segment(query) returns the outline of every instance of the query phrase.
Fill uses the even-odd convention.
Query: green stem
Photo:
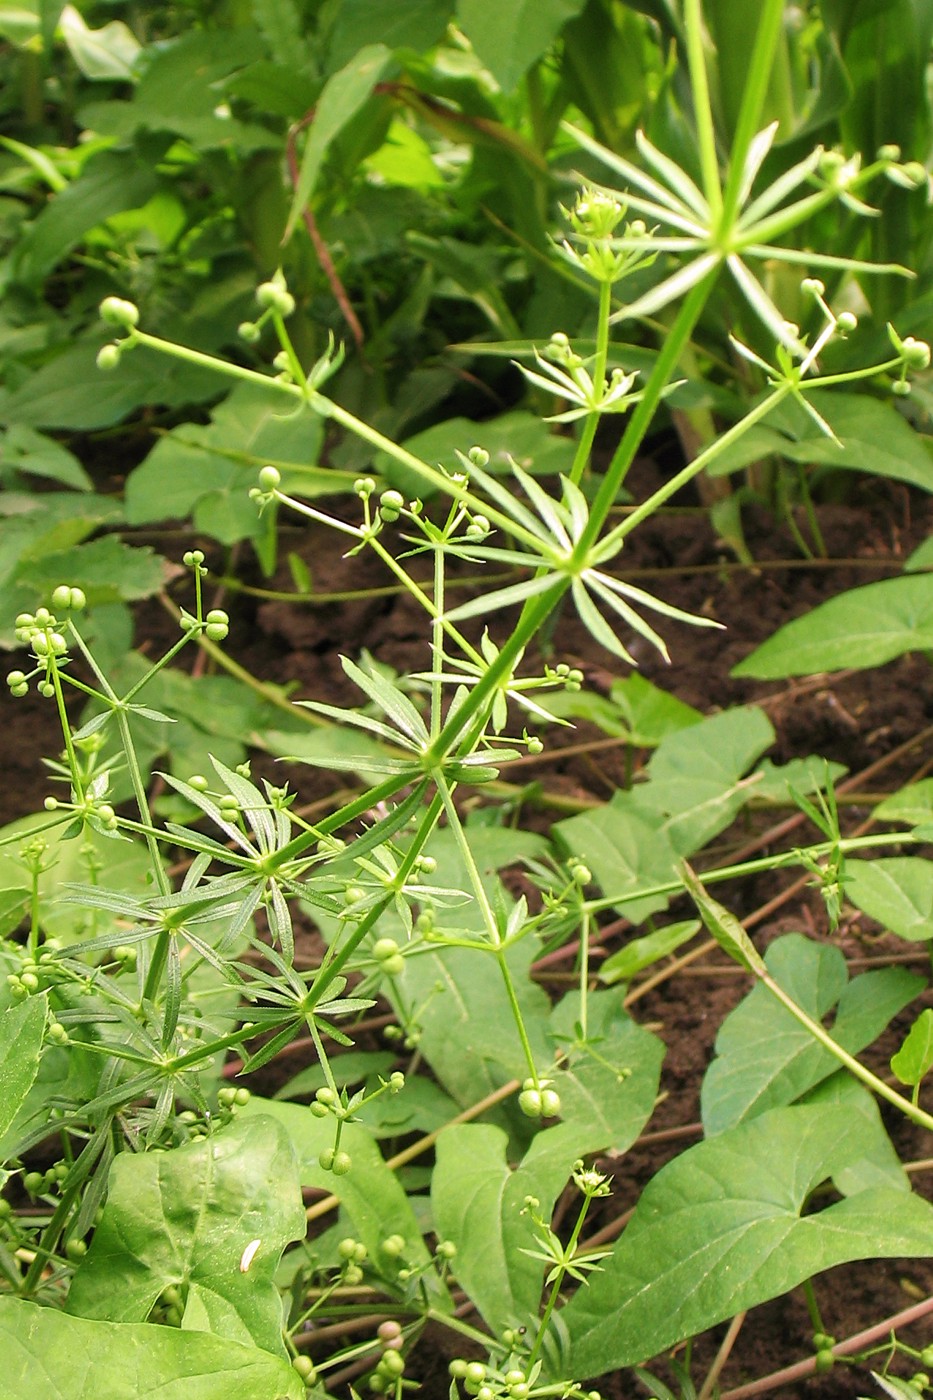
[[[839,1045],[818,1021],[813,1020],[771,976],[768,972],[756,970],[755,974],[763,985],[768,989],[807,1031],[845,1067],[875,1093],[896,1107],[910,1119],[928,1130],[933,1130],[933,1117],[891,1088]]]
[[[601,394],[605,380],[608,357],[610,319],[612,308],[612,284],[608,281],[602,281],[599,286],[599,302],[595,353],[592,379],[597,396]],[[570,473],[570,480],[576,484],[580,482],[587,466],[601,415],[598,410],[588,415],[580,435]]]
[[[567,1272],[566,1266],[562,1265],[559,1272],[552,1285],[526,1365],[526,1371],[530,1372],[539,1354]],[[585,1196],[576,1222],[564,1252],[564,1261],[571,1261],[578,1242],[589,1207],[590,1197]]]
[[[723,201],[707,72],[703,47],[703,20],[700,0],[685,0],[684,24],[686,35],[687,57],[704,191],[709,208],[711,228],[718,225],[722,213]]]
[[[689,341],[719,271],[718,267],[713,269],[692,288],[682,305],[660,351],[642,397],[629,419],[621,442],[603,478],[591,508],[589,521],[575,552],[575,558],[582,566],[616,502],[619,490],[649,427],[662,395],[676,368],[684,347]]]
[[[784,0],[764,0],[755,41],[750,59],[730,155],[729,167],[722,198],[721,227],[725,231],[734,223],[739,204],[745,164],[750,146],[758,128],[770,78],[774,52],[781,31],[785,6]]]

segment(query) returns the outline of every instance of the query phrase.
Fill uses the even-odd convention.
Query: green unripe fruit
[[[102,320],[107,324],[130,331],[139,323],[139,309],[130,301],[112,296],[104,299],[100,306],[99,311]]]
[[[351,1170],[352,1160],[349,1153],[343,1150],[335,1152],[332,1168],[334,1174],[340,1176],[345,1175]]]
[[[209,640],[216,642],[222,641],[227,637],[229,629],[229,616],[223,609],[212,609],[206,616],[205,634]]]
[[[303,1380],[310,1386],[316,1380],[317,1374],[313,1360],[309,1357],[301,1355],[292,1359],[292,1367]]]
[[[68,1039],[68,1033],[66,1028],[59,1022],[54,1022],[49,1025],[47,1032],[47,1037],[52,1043],[60,1045],[67,1043]]]
[[[399,946],[396,940],[387,937],[378,939],[373,946],[372,952],[375,958],[380,961],[393,957],[399,952]]]
[[[392,523],[397,520],[405,504],[403,495],[398,491],[389,489],[383,492],[380,497],[380,515],[385,522]]]
[[[464,1374],[464,1379],[476,1385],[482,1384],[486,1377],[486,1366],[479,1362],[471,1362],[467,1364]]]
[[[194,790],[198,792],[204,792],[208,790],[209,786],[208,778],[201,774],[194,774],[188,780],[188,785]]]
[[[72,1262],[77,1262],[84,1258],[87,1253],[87,1245],[83,1239],[71,1239],[67,1242],[65,1251],[68,1259]]]
[[[555,1117],[560,1114],[561,1106],[561,1101],[559,1095],[555,1090],[548,1088],[542,1088],[540,1096],[542,1117]]]
[[[379,1363],[379,1369],[385,1375],[394,1379],[402,1375],[405,1369],[405,1361],[403,1356],[395,1349],[385,1351]]]
[[[835,1362],[835,1358],[833,1352],[828,1349],[824,1349],[817,1352],[815,1359],[815,1370],[817,1374],[823,1374],[831,1370]]]
[[[259,326],[255,322],[245,321],[238,325],[237,330],[238,336],[248,344],[255,344],[260,338],[261,334]]]
[[[183,563],[186,567],[193,568],[203,565],[205,557],[203,551],[199,550],[186,551],[183,555]]]
[[[453,1379],[465,1379],[467,1371],[467,1362],[461,1358],[456,1358],[449,1363],[448,1372]]]
[[[403,1236],[397,1234],[393,1234],[384,1239],[381,1244],[381,1252],[389,1258],[397,1258],[401,1256],[404,1251],[406,1242]]]
[[[106,373],[118,369],[121,357],[121,349],[117,343],[107,343],[101,347],[96,356],[96,365],[99,370]]]
[[[20,670],[14,670],[9,673],[7,677],[7,683],[10,688],[14,690],[26,683],[26,676],[24,672]]]
[[[320,1104],[328,1106],[333,1105],[338,1101],[338,1094],[331,1088],[327,1086],[323,1086],[316,1091],[315,1098]]]
[[[519,1106],[522,1113],[531,1118],[540,1118],[542,1114],[542,1098],[539,1091],[532,1089],[522,1090],[519,1096]]]
[[[402,1329],[399,1323],[393,1319],[388,1319],[379,1325],[377,1332],[377,1336],[382,1343],[387,1343],[401,1337],[402,1333]]]
[[[34,992],[38,990],[39,986],[39,980],[35,973],[31,972],[26,972],[21,974],[20,979],[21,986],[28,992]]]
[[[261,470],[259,474],[259,483],[260,487],[263,492],[272,492],[280,485],[281,479],[281,474],[274,466],[266,465]]]
[[[405,965],[405,958],[400,954],[382,960],[380,965],[383,972],[390,977],[397,977],[403,973]]]
[[[346,1237],[337,1244],[337,1253],[340,1258],[349,1261],[356,1259],[358,1242],[352,1237]]]
[[[45,1182],[45,1178],[44,1174],[37,1171],[30,1171],[25,1174],[23,1178],[23,1186],[30,1195],[35,1196],[43,1189]]]
[[[234,1095],[234,1103],[238,1106],[244,1106],[251,1100],[251,1092],[246,1088],[241,1086],[236,1089]]]

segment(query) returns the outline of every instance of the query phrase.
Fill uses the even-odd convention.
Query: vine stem
[[[832,1354],[837,1357],[849,1356],[889,1337],[892,1332],[912,1324],[933,1313],[933,1297],[929,1297],[923,1301],[889,1317],[881,1322],[836,1344],[832,1349]],[[747,1384],[722,1392],[719,1400],[748,1400],[815,1374],[816,1358],[812,1356],[805,1360]]]

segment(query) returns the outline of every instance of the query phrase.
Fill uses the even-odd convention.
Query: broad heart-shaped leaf
[[[197,1319],[196,1330],[256,1346],[269,1353],[284,1354],[281,1301],[275,1285],[275,1272],[286,1244],[304,1236],[305,1223],[296,1158],[286,1133],[272,1117],[256,1115],[240,1120],[204,1139],[166,1152],[118,1156],[112,1167],[107,1202],[87,1256],[76,1273],[68,1299],[68,1311],[74,1315],[114,1322],[143,1322],[164,1288],[172,1284],[187,1288],[188,1306]],[[241,1265],[245,1248],[257,1239],[260,1243],[246,1270]]]
[[[933,574],[926,573],[885,580],[847,591],[785,625],[733,669],[732,676],[773,679],[851,668],[862,669],[882,665],[907,652],[933,649]]]
[[[711,717],[664,736],[646,768],[648,781],[626,792],[618,792],[604,807],[560,822],[554,830],[562,847],[587,863],[607,898],[619,898],[619,907],[634,923],[667,906],[667,895],[631,900],[634,892],[673,880],[678,857],[691,855],[729,825],[756,788],[742,776],[773,740],[773,729],[761,709],[741,707]]]
[[[123,1400],[142,1395],[149,1400],[303,1400],[307,1389],[288,1362],[250,1346],[206,1334],[162,1326],[84,1320],[16,1298],[0,1296],[0,1352],[3,1358],[3,1394],[6,1400]]]
[[[711,475],[725,475],[773,453],[793,462],[863,471],[916,485],[927,491],[933,489],[933,461],[927,447],[927,440],[911,428],[892,403],[862,394],[816,391],[806,397],[834,430],[838,442],[827,437],[794,398],[785,399],[761,424],[752,428],[711,465]]]
[[[273,1117],[287,1135],[298,1160],[298,1170],[302,1186],[315,1187],[337,1196],[352,1222],[355,1235],[367,1248],[370,1258],[377,1268],[381,1257],[381,1244],[389,1235],[398,1234],[405,1240],[404,1263],[411,1267],[427,1264],[430,1257],[410,1202],[396,1174],[386,1163],[373,1136],[365,1126],[355,1122],[345,1123],[341,1135],[341,1148],[349,1153],[352,1165],[349,1172],[339,1177],[321,1168],[318,1159],[321,1152],[334,1145],[334,1120],[315,1118],[305,1106],[253,1098],[241,1113],[248,1119],[254,1114]]]
[[[784,1293],[816,1273],[855,1259],[928,1256],[933,1250],[933,1207],[912,1194],[884,1187],[862,1190],[815,1213],[802,1214],[814,1189],[829,1178],[836,1180],[862,1157],[863,1117],[844,1105],[822,1104],[776,1109],[689,1149],[660,1171],[643,1192],[633,1217],[612,1256],[564,1308],[560,1317],[569,1335],[568,1354],[561,1359],[562,1373],[586,1378],[642,1361],[744,1310]]]
[[[197,524],[225,544],[260,533],[260,514],[247,494],[263,464],[275,464],[282,473],[284,488],[307,496],[338,487],[340,475],[313,465],[321,442],[320,419],[304,406],[296,410],[291,400],[273,387],[251,384],[240,384],[214,411],[210,425],[185,424],[166,434],[128,478],[125,503],[128,523],[138,525],[194,513]]]
[[[47,1014],[47,1000],[45,996],[31,996],[20,1004],[9,1008],[0,1013],[0,1138],[7,1131],[27,1097],[38,1072],[40,1055]]]
[[[441,39],[453,12],[455,0],[406,0],[401,4],[396,0],[343,0],[333,25],[328,54],[330,69],[337,68],[348,62],[364,45],[379,41],[391,49],[410,48],[424,53]]]
[[[579,1010],[578,994],[570,992],[553,1012],[550,1030],[568,1060],[553,1082],[561,1097],[561,1121],[535,1135],[519,1167],[512,1172],[507,1160],[508,1139],[500,1129],[490,1125],[455,1125],[442,1131],[431,1185],[437,1231],[457,1244],[457,1278],[488,1323],[528,1325],[537,1310],[544,1274],[542,1262],[521,1252],[534,1245],[532,1223],[523,1208],[526,1195],[540,1201],[535,1211],[547,1219],[578,1158],[605,1149],[625,1151],[636,1138],[653,1111],[664,1047],[659,1039],[635,1024],[623,1010],[621,991],[590,993],[586,1041],[577,1039],[575,1020]]]
[[[909,784],[897,791],[877,805],[874,810],[875,821],[900,823],[915,826],[933,822],[933,778],[925,778]]]
[[[523,1079],[529,1071],[496,955],[481,949],[442,947],[408,959],[397,983],[405,1006],[418,1008],[417,1021],[421,1029],[419,1048],[444,1090],[464,1109],[513,1078]],[[548,848],[539,836],[509,829],[474,826],[468,828],[471,849],[491,901],[512,905],[494,872],[525,857],[543,856]],[[551,1060],[552,1048],[546,1032],[551,1005],[542,989],[532,982],[528,972],[539,946],[531,936],[509,947],[506,959],[536,1062],[543,1068]],[[433,835],[427,849],[438,862],[438,877],[447,888],[470,890],[470,880],[450,830],[442,830]],[[483,919],[475,900],[437,911],[437,925],[459,937],[483,939]],[[387,910],[379,922],[379,933],[404,944],[408,936],[395,910]],[[314,916],[328,937],[336,926],[315,911]]]
[[[757,985],[723,1023],[716,1040],[716,1055],[705,1076],[700,1099],[705,1133],[711,1136],[774,1107],[789,1105],[839,1068],[839,1061],[815,1040],[765,986]],[[883,1031],[892,1017],[923,989],[923,981],[900,967],[865,973],[849,982],[844,956],[834,945],[818,944],[798,934],[788,934],[771,944],[764,959],[770,974],[811,1018],[820,1023],[836,1007],[831,1035],[846,1050],[855,1055]]]
[[[544,54],[565,24],[583,10],[585,0],[515,0],[503,5],[499,0],[459,0],[457,11],[460,26],[471,42],[477,54],[506,93],[512,91],[531,64]]]
[[[933,1010],[926,1008],[917,1018],[900,1048],[891,1059],[891,1067],[897,1077],[903,1084],[914,1085],[919,1084],[933,1066]]]
[[[933,935],[933,862],[918,855],[847,861],[845,868],[845,895],[856,907],[901,937],[911,941],[928,941]]]

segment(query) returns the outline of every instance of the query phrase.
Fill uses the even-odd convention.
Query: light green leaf
[[[496,1318],[495,1326],[528,1326],[536,1314],[543,1279],[543,1264],[521,1252],[535,1245],[534,1225],[524,1206],[527,1195],[536,1198],[544,1218],[548,1218],[574,1160],[543,1160],[532,1166],[510,1167],[507,1158],[508,1137],[501,1129],[489,1124],[461,1124],[444,1129],[438,1140],[431,1196],[437,1232],[457,1245],[457,1278],[486,1319]]]
[[[703,1124],[709,1137],[772,1108],[788,1105],[838,1070],[838,1062],[764,986],[758,986],[725,1018],[716,1040],[716,1055],[704,1078],[701,1099]],[[818,944],[798,934],[789,934],[771,943],[764,962],[776,981],[813,1020],[824,1025],[826,1016],[836,1008],[831,1035],[848,1053],[857,1054],[883,1032],[892,1017],[923,989],[923,981],[899,967],[866,973],[849,982],[842,951],[832,945]]]
[[[845,867],[845,895],[855,906],[901,937],[911,941],[926,941],[933,937],[933,861],[917,856],[880,857],[872,860],[847,860]]]
[[[454,8],[454,0],[407,0],[401,5],[398,0],[343,0],[334,23],[329,52],[330,68],[342,67],[365,45],[379,42],[391,49],[410,48],[422,53],[442,38]]]
[[[38,597],[61,579],[85,592],[89,604],[98,605],[122,601],[134,601],[151,596],[163,587],[165,580],[165,561],[150,548],[126,545],[115,535],[108,535],[69,549],[46,554],[34,562],[25,562],[17,575],[17,584],[31,588]]]
[[[314,119],[308,130],[299,174],[284,236],[284,242],[291,237],[304,209],[313,196],[321,168],[329,147],[344,128],[371,97],[373,89],[383,76],[392,59],[391,50],[382,43],[369,43],[353,55],[346,65],[327,80],[317,104]]]
[[[633,940],[601,963],[598,974],[601,981],[610,985],[617,982],[628,982],[644,969],[672,953],[695,936],[702,926],[698,919],[672,923],[642,937]]]
[[[60,27],[67,46],[75,63],[86,78],[108,80],[125,81],[133,79],[135,62],[142,51],[141,46],[129,28],[122,21],[114,20],[95,30],[88,26],[77,9],[69,3],[61,12]]]
[[[264,1115],[244,1118],[206,1138],[166,1152],[118,1155],[111,1169],[107,1202],[87,1255],[73,1281],[67,1307],[72,1315],[114,1322],[144,1322],[165,1286],[180,1285],[214,1334],[284,1356],[281,1303],[275,1284],[275,1273],[286,1243],[304,1237],[305,1227],[297,1165],[290,1142],[279,1124]],[[244,1251],[255,1240],[261,1242],[244,1268]]]
[[[933,1207],[913,1195],[884,1187],[860,1191],[824,1209],[803,1214],[813,1190],[829,1177],[836,1179],[863,1155],[863,1117],[842,1105],[823,1104],[774,1110],[689,1149],[657,1174],[642,1195],[634,1215],[610,1260],[571,1300],[560,1315],[571,1339],[565,1374],[591,1376],[644,1360],[647,1345],[656,1354],[837,1264],[864,1258],[928,1256],[933,1250]]]
[[[785,625],[733,669],[732,676],[773,679],[851,668],[862,669],[882,665],[909,651],[933,649],[933,574],[925,573],[880,581],[846,592]]]
[[[878,804],[874,811],[875,821],[902,823],[912,826],[917,826],[933,821],[933,778],[926,778],[907,785]]]
[[[711,476],[726,475],[772,454],[809,466],[822,466],[856,470],[913,484],[927,491],[933,489],[933,463],[926,439],[916,432],[890,402],[862,394],[818,390],[807,394],[807,400],[832,428],[838,441],[825,437],[808,413],[791,397],[784,400],[760,425],[754,426],[710,465]]]
[[[902,1045],[891,1059],[891,1067],[900,1082],[911,1086],[919,1084],[933,1066],[933,1010],[927,1008],[917,1017]]]
[[[47,1014],[47,1000],[45,996],[31,996],[19,1005],[11,1007],[0,1013],[0,1137],[6,1133],[26,1099],[37,1075]]]
[[[6,1400],[105,1400],[127,1400],[131,1396],[146,1394],[148,1400],[303,1400],[307,1390],[289,1363],[250,1346],[202,1333],[146,1324],[132,1325],[81,1319],[13,1297],[0,1297],[0,1319]]]
[[[389,1235],[400,1234],[406,1242],[405,1261],[410,1265],[426,1264],[430,1257],[407,1196],[395,1173],[388,1166],[370,1132],[361,1123],[345,1123],[341,1135],[341,1148],[349,1153],[352,1165],[348,1173],[339,1177],[321,1168],[318,1159],[323,1150],[334,1147],[334,1120],[315,1118],[306,1107],[253,1097],[240,1114],[248,1120],[254,1115],[271,1116],[286,1134],[297,1157],[301,1184],[335,1194],[352,1221],[355,1234],[365,1245],[375,1268],[379,1267],[381,1244]]]
[[[290,400],[272,386],[241,384],[214,410],[210,425],[184,424],[161,437],[143,463],[128,478],[125,501],[128,523],[139,524],[195,514],[197,524],[225,544],[258,535],[262,527],[259,511],[247,495],[263,465],[274,465],[282,472],[283,488],[307,497],[337,489],[346,475],[312,465],[321,445],[321,420],[305,406],[296,411]]]
[[[667,906],[667,895],[631,899],[639,891],[675,879],[677,856],[690,855],[726,828],[757,788],[741,776],[774,738],[771,725],[760,709],[739,707],[665,735],[645,769],[648,781],[616,795],[604,807],[560,822],[554,830],[562,847],[586,862],[607,899],[611,897],[634,923]]]
[[[695,903],[707,930],[727,955],[747,970],[758,973],[764,970],[764,962],[741,923],[730,911],[711,897],[686,862],[681,862],[680,870],[685,886]]]
[[[15,424],[3,434],[2,449],[2,469],[16,470],[56,481],[65,486],[83,492],[93,490],[93,483],[76,457],[58,442],[23,425]]]
[[[35,841],[43,848],[43,866],[38,878],[39,903],[42,930],[66,944],[85,938],[103,935],[114,926],[109,916],[61,901],[62,886],[88,882],[93,872],[96,882],[107,888],[140,897],[150,892],[151,862],[145,846],[132,840],[114,841],[89,829],[74,840],[62,839],[63,823],[51,830],[52,819],[44,812],[13,822],[0,830],[4,843],[0,849],[0,888],[31,890],[31,877],[20,859],[21,848]]]
[[[105,150],[88,158],[80,175],[46,205],[29,227],[16,249],[14,264],[15,279],[35,285],[91,230],[122,210],[140,208],[155,192],[159,183],[154,169],[126,152]]]
[[[583,10],[584,0],[515,0],[505,5],[496,0],[459,0],[457,8],[459,25],[470,40],[478,56],[487,67],[505,92],[511,92],[532,63],[542,57],[565,24]]]

